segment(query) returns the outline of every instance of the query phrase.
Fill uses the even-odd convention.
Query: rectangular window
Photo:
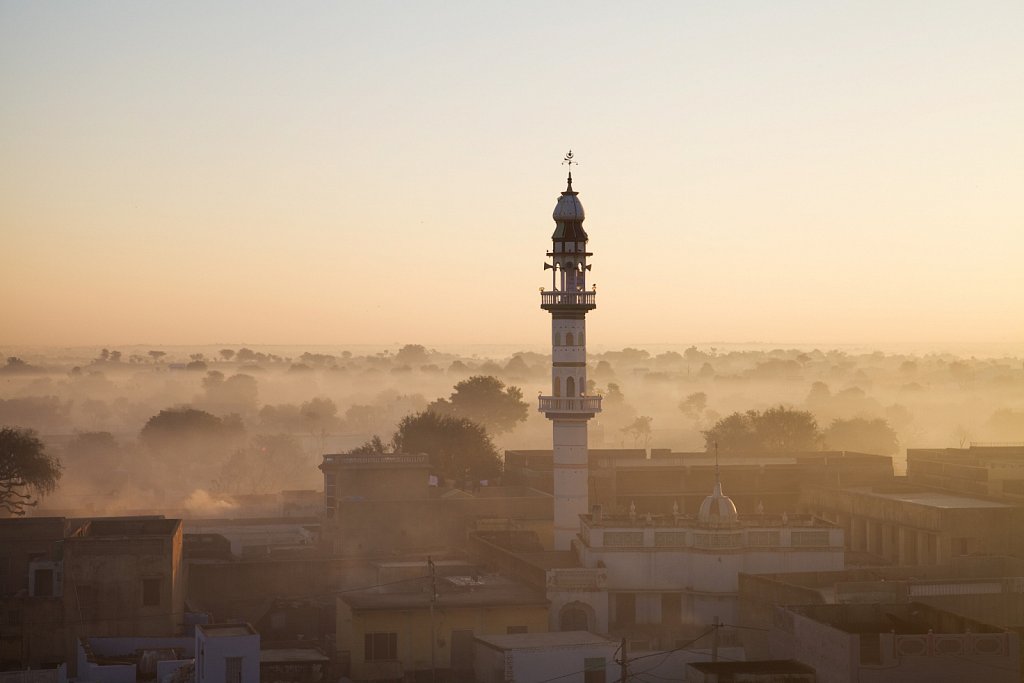
[[[367,633],[364,637],[364,660],[368,662],[375,661],[392,661],[397,659],[397,633]]]
[[[633,593],[617,593],[615,596],[615,625],[622,626],[634,625],[636,622],[636,595]]]
[[[606,683],[606,658],[598,657],[596,658],[584,658],[584,683]]]
[[[666,625],[679,625],[682,621],[682,595],[675,593],[664,593],[661,597],[661,609],[662,623]]]
[[[226,683],[241,683],[242,679],[242,657],[225,657],[225,679]]]
[[[159,606],[161,603],[161,578],[147,578],[142,580],[142,602],[143,606]]]
[[[54,573],[52,569],[36,569],[34,573],[34,596],[41,597],[52,597],[54,594]]]

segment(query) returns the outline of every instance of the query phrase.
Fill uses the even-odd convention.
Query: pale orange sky
[[[571,146],[583,164],[573,174],[587,213],[599,307],[588,319],[591,341],[609,344],[772,341],[795,343],[1024,343],[1024,125],[1024,5],[1018,2],[867,2],[845,7],[814,2],[603,4],[375,3],[279,5],[2,2],[0,6],[0,316],[0,344],[505,344],[545,342],[550,321],[537,300],[555,198],[565,183],[559,157]]]

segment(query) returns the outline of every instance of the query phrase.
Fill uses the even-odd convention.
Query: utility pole
[[[429,555],[428,558],[428,565],[430,576],[430,588],[431,592],[430,599],[430,633],[431,681],[436,683],[436,644],[435,605],[437,598],[436,575],[434,563]]]
[[[620,668],[620,676],[619,683],[624,683],[628,680],[627,660],[627,641],[625,636],[621,639],[620,652],[621,650]]]
[[[719,658],[719,629],[720,625],[718,616],[716,615],[713,621],[713,630],[712,653],[712,662],[718,662]]]

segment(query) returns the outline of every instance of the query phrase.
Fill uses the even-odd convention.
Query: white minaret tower
[[[567,190],[558,198],[553,214],[556,227],[552,236],[553,246],[547,256],[552,260],[543,267],[552,270],[552,286],[550,291],[541,290],[542,298],[541,308],[550,312],[552,317],[552,395],[539,397],[539,409],[553,422],[554,530],[554,546],[556,550],[568,550],[579,529],[579,515],[588,513],[588,456],[587,423],[601,408],[601,396],[586,396],[586,343],[585,315],[596,307],[596,286],[590,291],[586,291],[587,258],[592,255],[587,250],[588,237],[583,228],[584,210],[572,186],[571,165],[575,163],[571,150],[563,160],[570,168]]]

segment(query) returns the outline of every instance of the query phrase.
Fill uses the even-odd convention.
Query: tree
[[[392,440],[396,452],[428,454],[433,468],[451,478],[458,479],[467,476],[473,480],[494,478],[500,474],[502,468],[499,454],[485,428],[481,425],[465,418],[441,414],[428,410],[410,415],[402,419]]]
[[[523,400],[522,390],[514,386],[506,387],[504,383],[492,376],[477,375],[457,383],[449,399],[439,399],[428,406],[428,410],[439,413],[468,419],[482,425],[491,432],[500,433],[510,431],[518,423],[526,420],[529,408],[528,404]]]
[[[820,434],[813,413],[778,406],[762,412],[751,410],[744,413],[734,413],[719,420],[708,430],[702,432],[705,438],[706,451],[712,451],[717,443],[722,452],[784,452],[816,450],[820,443]]]
[[[226,361],[230,361],[235,354],[234,350],[227,348],[219,350],[219,352],[222,358]]]
[[[400,348],[394,357],[396,362],[401,364],[416,365],[420,365],[429,361],[429,355],[427,350],[423,345],[415,344],[407,344]]]
[[[359,446],[349,451],[350,454],[371,455],[383,454],[388,452],[388,445],[383,442],[379,435],[375,434],[370,440]]]
[[[44,445],[33,430],[5,427],[0,429],[0,509],[13,516],[24,516],[26,508],[37,506],[40,497],[53,492],[61,475],[62,469],[59,460],[47,454]]]
[[[651,436],[651,426],[653,419],[648,416],[639,416],[631,423],[620,430],[632,436],[634,441],[634,448],[638,441],[642,439],[645,450],[649,444]]]
[[[855,418],[850,420],[835,419],[822,435],[825,447],[831,450],[847,450],[880,455],[894,455],[899,449],[899,438],[886,419],[879,418],[873,419]]]
[[[700,418],[707,406],[707,394],[703,392],[696,392],[688,395],[685,399],[680,402],[679,407],[680,411],[686,416],[692,419],[696,420]]]
[[[200,461],[211,456],[222,455],[244,435],[244,429],[236,418],[231,416],[223,419],[204,411],[191,408],[174,408],[162,410],[147,421],[140,433],[140,440],[152,451],[160,455],[195,461]]]
[[[153,360],[155,362],[159,362],[165,355],[166,357],[166,352],[158,350],[151,350],[147,353]]]

